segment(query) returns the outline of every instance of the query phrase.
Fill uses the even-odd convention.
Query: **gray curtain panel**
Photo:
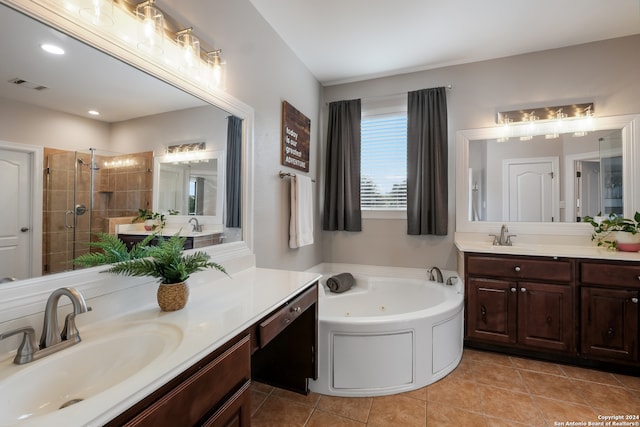
[[[323,230],[361,231],[360,187],[361,111],[361,101],[357,99],[329,103],[329,110],[327,140],[326,165],[323,218]]]
[[[241,209],[242,191],[242,184],[241,180],[242,174],[241,170],[242,164],[242,119],[234,116],[228,116],[227,142],[226,165],[226,226],[232,228],[238,228],[242,226],[242,213]]]
[[[444,87],[408,92],[407,144],[407,222],[409,235],[447,235],[448,223],[448,145],[446,91]]]

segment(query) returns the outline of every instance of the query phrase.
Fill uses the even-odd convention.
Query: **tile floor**
[[[497,427],[595,425],[588,423],[601,421],[598,416],[623,415],[640,415],[640,377],[627,376],[473,350],[465,349],[462,361],[455,371],[440,381],[419,390],[391,396],[368,398],[343,398],[314,394],[304,396],[258,383],[252,385],[252,427],[272,426],[277,427],[360,426],[401,427],[420,426],[470,426]],[[640,425],[640,420],[636,419],[633,423],[616,425]]]

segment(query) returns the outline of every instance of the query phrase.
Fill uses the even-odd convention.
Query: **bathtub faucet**
[[[432,267],[428,270],[429,274],[429,280],[434,281],[441,283],[445,283],[444,282],[443,276],[441,271],[438,267],[434,266],[435,267]]]

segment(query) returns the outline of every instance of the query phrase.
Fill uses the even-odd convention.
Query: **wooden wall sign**
[[[282,114],[282,142],[281,161],[282,165],[306,172],[309,172],[310,124],[310,119],[308,118],[286,101],[283,101]]]

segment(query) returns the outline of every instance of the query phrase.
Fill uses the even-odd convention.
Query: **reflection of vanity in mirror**
[[[569,133],[550,138],[540,135],[528,140],[513,138],[500,142],[502,129],[498,127],[458,131],[457,138],[456,227],[457,232],[469,232],[494,233],[504,223],[513,225],[522,234],[586,234],[590,228],[584,224],[577,224],[585,216],[613,213],[627,216],[638,210],[640,201],[637,168],[639,161],[637,128],[640,121],[639,116],[594,117],[591,132],[576,135]]]
[[[0,278],[24,278],[75,269],[71,260],[89,249],[87,244],[97,232],[115,233],[117,224],[129,224],[140,208],[164,213],[167,217],[167,231],[192,229],[188,219],[195,217],[204,230],[219,236],[212,244],[223,242],[246,245],[246,236],[240,227],[225,228],[225,154],[227,143],[227,119],[231,114],[245,119],[244,106],[229,99],[219,103],[223,108],[212,105],[214,97],[194,89],[194,96],[54,30],[5,6],[0,4],[0,27],[5,38],[15,40],[3,45],[0,75],[0,162],[6,161],[6,153],[24,152],[29,179],[11,184],[23,198],[14,204],[27,207],[12,213],[2,225],[10,229],[10,239],[3,239],[0,258]],[[186,141],[205,142],[208,158],[195,163],[177,165],[162,162],[169,147]],[[37,47],[46,41],[53,41],[64,46],[67,54],[53,58]],[[185,178],[178,198],[177,181],[159,175],[171,169]],[[88,109],[99,110],[100,116],[89,116]],[[169,203],[169,193],[173,193],[173,203]]]

